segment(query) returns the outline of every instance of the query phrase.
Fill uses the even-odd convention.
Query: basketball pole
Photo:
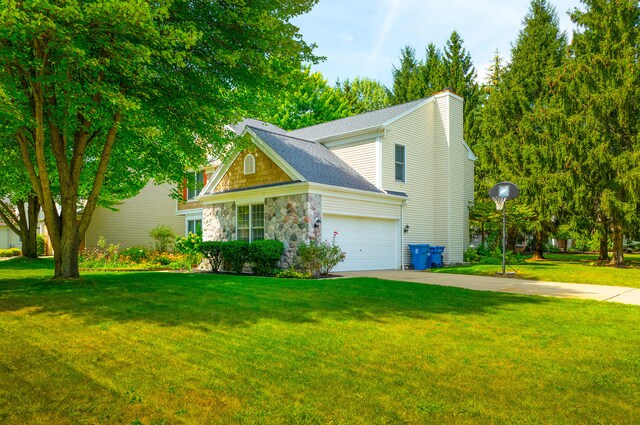
[[[507,243],[506,222],[506,200],[505,200],[503,208],[503,231],[502,252],[502,275],[504,276],[506,273],[506,247]]]

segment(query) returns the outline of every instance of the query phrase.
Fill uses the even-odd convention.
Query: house
[[[0,249],[18,248],[21,249],[22,245],[22,241],[20,236],[15,233],[8,227],[6,223],[0,221]]]
[[[201,176],[204,188],[181,213],[188,220],[201,220],[204,240],[261,239],[278,239],[285,243],[284,268],[295,264],[298,244],[312,239],[330,240],[335,236],[336,242],[346,253],[346,259],[336,270],[400,269],[410,264],[409,243],[425,243],[445,246],[444,261],[449,264],[463,262],[463,251],[468,247],[468,208],[473,201],[474,155],[463,140],[463,99],[448,90],[429,98],[289,132],[269,124],[254,120],[245,121],[235,128],[246,140],[249,146]]]

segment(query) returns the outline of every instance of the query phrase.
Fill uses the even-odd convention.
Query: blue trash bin
[[[409,244],[411,255],[411,265],[414,270],[424,270],[429,267],[430,263],[427,260],[429,253],[430,245],[426,244]]]
[[[432,246],[429,248],[430,258],[430,266],[433,267],[443,267],[442,256],[442,254],[445,248],[444,246]]]

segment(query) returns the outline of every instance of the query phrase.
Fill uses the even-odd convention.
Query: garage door
[[[324,214],[322,226],[324,239],[331,240],[334,231],[338,232],[336,242],[346,254],[346,259],[333,270],[335,271],[376,270],[395,269],[399,268],[398,249],[398,220],[378,219]]]

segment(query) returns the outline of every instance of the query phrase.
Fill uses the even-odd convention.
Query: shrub
[[[41,256],[45,255],[45,239],[43,235],[42,234],[38,234],[36,235],[37,243],[37,256]]]
[[[212,272],[218,272],[222,264],[223,259],[221,253],[221,245],[226,242],[216,241],[204,241],[199,244],[197,248],[200,253],[208,260],[211,266]]]
[[[178,252],[188,254],[194,253],[198,253],[198,245],[202,242],[202,238],[200,235],[189,232],[188,236],[184,238],[177,236],[175,244],[175,250]]]
[[[154,240],[154,245],[155,249],[159,252],[168,252],[173,246],[175,242],[177,236],[173,229],[166,225],[158,225],[153,229],[149,232],[149,236]]]
[[[298,252],[300,261],[305,269],[318,276],[326,276],[334,267],[345,259],[346,255],[335,242],[337,232],[334,232],[332,242],[325,241],[321,242],[313,240],[306,244],[304,243],[300,244]]]
[[[0,248],[0,257],[11,257],[20,256],[21,254],[21,250],[17,248],[8,248],[10,249],[2,250]]]
[[[149,253],[147,249],[143,247],[130,247],[123,250],[120,254],[120,256],[125,258],[125,259],[134,263],[140,263],[144,262],[148,259]]]
[[[473,247],[468,247],[466,251],[464,253],[463,258],[465,262],[474,263],[478,262],[480,259],[480,255],[479,255],[477,250]]]
[[[291,268],[279,271],[275,275],[276,278],[301,279],[308,279],[312,278],[311,273],[304,271],[298,271],[291,267]]]
[[[252,263],[254,273],[261,275],[269,275],[273,273],[284,251],[284,245],[281,241],[275,240],[258,240],[253,242],[249,246],[248,257],[248,261]]]
[[[236,240],[234,241],[228,241],[221,244],[220,248],[224,263],[229,270],[237,273],[241,273],[245,263],[247,262],[249,253],[249,243],[245,241]]]

